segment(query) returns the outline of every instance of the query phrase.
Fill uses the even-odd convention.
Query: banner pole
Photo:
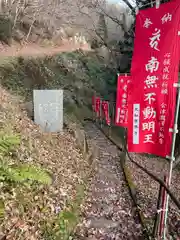
[[[158,229],[159,231],[160,216],[160,211],[159,213],[161,206],[162,194],[162,190],[163,188],[161,184],[160,184],[158,196],[157,205],[157,211],[155,217],[154,225],[153,228],[153,232],[152,236],[155,238],[156,238],[159,232]]]
[[[180,103],[180,84],[178,83],[177,83],[173,86],[175,87],[179,88],[178,89],[177,103],[176,108],[174,124],[173,135],[172,143],[172,147],[170,159],[169,175],[168,178],[168,187],[170,187],[172,178],[172,174],[173,166],[175,160],[174,153],[175,149],[175,145],[177,129],[178,119]],[[167,195],[165,207],[166,208],[164,222],[164,226],[163,239],[166,240],[167,222],[168,216],[169,200],[169,195]]]
[[[123,150],[125,155],[124,160],[124,165],[126,163],[127,159],[127,154],[126,149],[128,149],[127,140],[127,133],[128,129],[126,128],[124,128],[125,132],[123,133],[125,133],[124,138],[124,144],[125,148]]]
[[[110,137],[111,122],[110,117],[110,100],[108,103],[108,125],[109,123],[108,128],[108,133]]]
[[[166,209],[167,191],[166,193],[166,191],[164,187],[163,186],[162,195],[162,200],[161,209],[162,211],[160,213],[160,222],[159,231],[159,235],[160,239],[162,239],[162,235],[164,232],[165,227],[164,223],[165,219],[165,212],[167,212],[163,210]],[[168,179],[166,175],[164,177],[164,182],[167,186],[168,182]]]
[[[114,121],[114,103],[112,100],[111,105],[112,106],[110,106],[112,110],[111,120],[110,127],[110,137],[112,133],[112,128]]]

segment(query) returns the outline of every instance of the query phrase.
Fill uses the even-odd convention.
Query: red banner
[[[131,78],[130,76],[123,75],[118,75],[117,83],[116,100],[116,110],[115,123],[117,126],[126,127],[127,127],[128,121],[128,106],[127,102],[128,90],[128,86],[130,82]]]
[[[100,97],[96,97],[95,100],[95,112],[97,113],[97,117],[100,117],[101,113],[101,101]]]
[[[165,157],[170,155],[172,142],[172,134],[171,130],[174,126],[174,117],[175,113],[177,89],[173,86],[178,80],[178,73],[180,46],[180,31],[180,7],[179,0],[178,0],[167,3],[161,4],[159,9],[151,8],[139,11],[139,13],[136,17],[136,27],[134,47],[134,51],[131,70],[132,82],[130,89],[128,114],[129,112],[128,131],[128,150],[131,152],[144,152]]]
[[[110,122],[109,111],[109,102],[107,101],[102,101],[102,108],[106,121],[107,125],[110,125],[111,121]]]

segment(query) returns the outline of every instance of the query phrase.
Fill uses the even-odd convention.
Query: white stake
[[[160,0],[156,0],[156,8],[157,10],[160,6]]]
[[[172,175],[173,165],[175,160],[174,153],[175,149],[175,145],[177,130],[178,119],[180,103],[180,85],[178,84],[173,85],[176,87],[178,87],[178,93],[176,109],[175,115],[174,126],[173,133],[172,146],[170,160],[170,164],[168,180],[168,187],[170,188],[171,183],[172,179]],[[166,240],[167,223],[168,215],[169,199],[169,195],[167,194],[165,209],[166,209],[164,222],[164,226],[163,239]]]

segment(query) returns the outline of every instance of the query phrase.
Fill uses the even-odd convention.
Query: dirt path
[[[92,124],[89,122],[85,128],[86,132],[91,140],[93,140],[98,147],[100,151],[100,156],[96,163],[96,169],[95,174],[92,180],[84,210],[84,220],[77,234],[77,239],[88,240],[118,240],[125,239],[129,240],[134,239],[141,240],[141,226],[137,223],[135,223],[133,210],[131,201],[127,187],[126,188],[124,177],[118,163],[119,162],[118,151],[116,147],[112,145],[98,129]]]
[[[81,49],[85,51],[92,51],[88,45],[84,45],[71,43],[66,43],[61,46],[48,46],[44,47],[36,44],[30,43],[22,46],[18,45],[7,46],[0,44],[0,58],[8,57],[27,56],[42,56],[46,55],[51,56],[57,54],[61,52],[70,52],[74,51],[78,49]]]

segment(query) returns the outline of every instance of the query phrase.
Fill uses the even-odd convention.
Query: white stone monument
[[[36,124],[40,125],[42,129],[46,132],[62,132],[63,130],[63,90],[33,90],[34,111],[34,120]]]

